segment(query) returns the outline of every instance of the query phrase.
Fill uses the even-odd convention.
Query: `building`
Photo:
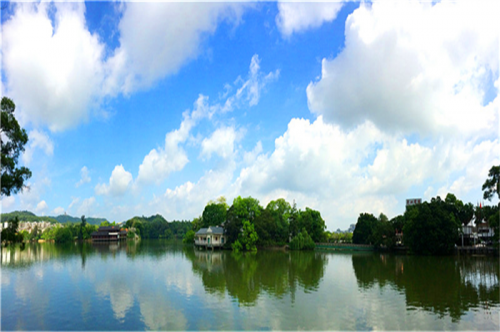
[[[100,227],[99,226],[98,231],[91,233],[92,241],[117,241],[126,240],[127,238],[127,230],[119,228],[121,227],[119,226],[107,226],[105,227]]]
[[[195,246],[199,247],[212,248],[219,248],[223,247],[223,246],[226,241],[224,233],[224,228],[216,226],[210,226],[207,228],[202,228],[195,233]]]
[[[406,206],[408,206],[420,204],[422,203],[422,199],[418,198],[414,198],[416,199],[406,199]]]

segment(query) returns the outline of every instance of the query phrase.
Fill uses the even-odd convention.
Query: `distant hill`
[[[58,222],[55,218],[47,216],[37,216],[31,212],[27,211],[13,211],[15,212],[7,213],[2,213],[0,217],[2,222],[6,222],[17,217],[18,217],[19,221],[26,221],[35,222],[44,221],[52,223],[56,223]]]
[[[68,223],[66,222],[75,223],[81,223],[81,218],[71,216],[67,215],[60,215],[56,217],[46,216],[37,216],[33,213],[29,211],[16,211],[9,213],[1,213],[1,221],[6,222],[18,216],[19,221],[28,221],[32,222],[39,221],[47,221],[53,223]],[[85,221],[89,224],[95,225],[99,225],[107,219],[103,218],[94,218],[88,217]]]
[[[61,223],[68,223],[66,222],[75,223],[81,223],[81,218],[71,216],[67,215],[60,215],[56,217],[52,217],[58,222]],[[95,225],[99,225],[107,219],[103,218],[98,218],[86,217],[86,222],[89,224]]]

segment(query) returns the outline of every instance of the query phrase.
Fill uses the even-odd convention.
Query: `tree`
[[[227,206],[225,202],[221,203],[216,203],[212,202],[211,204],[210,201],[204,209],[202,216],[202,227],[216,226],[220,225],[226,221]]]
[[[483,192],[483,198],[489,200],[490,202],[496,192],[498,198],[500,198],[500,166],[492,166],[492,167],[489,171],[488,177],[482,187]]]
[[[315,244],[313,240],[304,227],[301,232],[293,238],[290,242],[290,249],[295,250],[314,250],[315,246]]]
[[[305,228],[315,243],[316,242],[326,242],[326,235],[324,234],[326,227],[325,223],[321,216],[320,212],[309,208],[304,211],[300,211],[300,224],[301,228]]]
[[[195,232],[192,230],[188,230],[190,231],[187,231],[183,239],[183,243],[188,244],[193,244],[195,240]]]
[[[1,130],[0,134],[1,150],[1,195],[9,196],[23,190],[25,182],[33,175],[27,167],[16,167],[20,153],[24,151],[24,147],[28,141],[28,136],[25,129],[22,129],[14,116],[15,106],[14,101],[4,96],[1,101]]]
[[[22,235],[17,233],[17,232],[19,221],[18,217],[15,217],[13,220],[9,221],[9,223],[8,227],[2,230],[1,235],[1,240],[2,242],[11,243],[21,242],[23,241],[23,237]]]
[[[372,240],[372,236],[374,229],[376,226],[377,220],[373,214],[361,213],[358,219],[354,230],[352,239],[353,243],[358,244],[370,244]]]
[[[242,231],[239,235],[233,246],[233,250],[237,252],[243,248],[248,251],[257,251],[256,244],[258,240],[258,236],[254,229],[254,225],[247,220],[243,220],[243,226]]]
[[[430,203],[426,202],[412,207],[407,210],[404,215],[406,222],[404,228],[404,239],[405,243],[413,253],[426,255],[449,254],[453,252],[454,246],[458,239],[460,224],[455,218],[454,214],[449,211],[449,207],[446,202],[441,200],[439,196],[431,199]]]
[[[78,234],[78,239],[81,240],[83,239],[83,234],[84,228],[85,228],[87,223],[86,222],[85,216],[83,215],[82,214],[81,220],[82,220],[80,225],[79,236]]]
[[[227,212],[226,222],[224,228],[227,239],[227,245],[230,245],[238,239],[239,235],[242,230],[244,220],[246,220],[253,224],[255,219],[261,214],[262,208],[259,204],[258,200],[251,197],[246,198],[242,198],[239,196],[233,200],[233,204]]]

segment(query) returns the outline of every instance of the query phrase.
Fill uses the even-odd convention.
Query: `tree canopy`
[[[413,253],[426,255],[447,254],[451,254],[459,235],[460,222],[455,218],[454,214],[450,212],[446,202],[438,196],[436,198],[432,198],[430,203],[426,202],[410,207],[405,213],[404,239],[405,243]]]
[[[491,201],[491,200],[494,196],[495,192],[497,194],[497,198],[500,198],[500,166],[492,166],[492,167],[489,171],[488,177],[482,187],[483,192],[483,198]]]
[[[1,148],[1,195],[9,196],[23,190],[26,181],[30,178],[32,174],[30,170],[24,166],[18,167],[18,160],[20,153],[24,151],[24,147],[28,141],[28,136],[25,129],[21,128],[14,115],[15,105],[13,101],[7,97],[3,97],[1,101],[1,130],[0,134]]]

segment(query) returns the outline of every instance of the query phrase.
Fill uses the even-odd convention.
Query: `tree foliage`
[[[19,223],[19,219],[17,217],[12,220],[9,223],[8,227],[2,230],[1,235],[1,241],[7,243],[15,243],[22,242],[23,238],[22,234],[18,234],[17,230],[18,228]]]
[[[301,232],[292,239],[290,243],[290,249],[295,250],[314,250],[315,246],[315,243],[305,228],[301,231]]]
[[[361,213],[357,221],[353,234],[353,244],[370,244],[372,240],[372,235],[376,226],[377,221],[376,217],[372,214],[366,213]]]
[[[26,182],[32,175],[31,171],[25,167],[17,167],[19,155],[24,151],[24,147],[28,141],[28,136],[25,129],[22,129],[14,116],[15,106],[14,101],[4,96],[1,101],[1,130],[0,134],[1,148],[1,195],[5,196],[9,196],[22,190]]]
[[[497,194],[497,198],[500,198],[500,166],[491,166],[493,167],[489,170],[488,177],[482,187],[483,192],[483,198],[491,201],[492,197],[493,198],[495,193]]]
[[[202,215],[202,227],[217,226],[221,225],[225,222],[226,218],[227,210],[227,206],[224,201],[224,203],[220,203],[210,202],[205,208]]]
[[[411,207],[405,213],[404,239],[405,243],[413,253],[419,254],[430,255],[448,254],[452,253],[459,234],[460,223],[455,217],[453,213],[449,211],[449,205],[438,197],[432,198],[430,203],[426,202]]]

